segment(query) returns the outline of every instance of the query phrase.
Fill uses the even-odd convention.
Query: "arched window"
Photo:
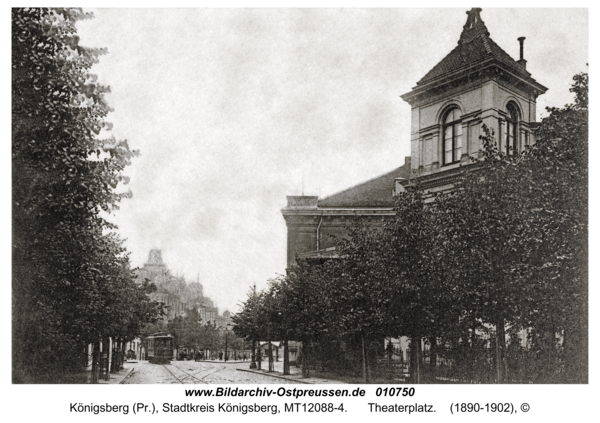
[[[443,121],[443,165],[454,163],[460,161],[462,142],[462,124],[460,120],[460,109],[457,107],[452,107],[446,114]]]
[[[503,150],[507,155],[512,155],[518,148],[518,112],[515,105],[512,102],[507,105],[508,118],[507,116],[507,127],[505,143]]]

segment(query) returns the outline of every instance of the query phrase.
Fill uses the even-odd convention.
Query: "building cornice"
[[[426,190],[438,187],[449,185],[454,183],[459,175],[464,171],[466,167],[468,167],[478,164],[473,162],[465,164],[452,168],[426,175],[416,177],[409,181],[408,180],[403,182],[403,186],[408,186],[415,183],[415,180],[418,179],[420,185],[423,190]]]
[[[281,209],[283,216],[308,215],[316,216],[331,215],[360,215],[360,216],[372,214],[372,215],[387,214],[395,209],[392,207],[380,208],[326,208],[304,209],[289,209],[285,208]]]
[[[540,84],[532,78],[525,78],[518,75],[507,65],[493,57],[491,57],[476,64],[470,65],[444,75],[421,86],[416,86],[409,92],[400,96],[404,100],[413,106],[420,105],[423,100],[429,100],[433,92],[439,91],[443,91],[447,93],[447,87],[452,86],[461,85],[479,78],[492,80],[496,77],[501,77],[509,79],[511,83],[525,92],[530,93],[537,97],[547,91],[547,88]]]

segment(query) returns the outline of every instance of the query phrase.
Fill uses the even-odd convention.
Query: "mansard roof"
[[[393,195],[393,191],[395,187],[395,178],[401,178],[408,179],[410,175],[410,157],[407,157],[404,165],[393,170],[383,175],[374,178],[332,195],[318,200],[318,207],[322,208],[345,207],[343,208],[358,207],[393,207],[395,203]]]

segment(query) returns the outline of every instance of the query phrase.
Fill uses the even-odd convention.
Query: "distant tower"
[[[157,271],[165,269],[166,271],[166,266],[162,260],[161,249],[151,249],[149,255],[148,262],[144,264],[144,268],[153,271]]]

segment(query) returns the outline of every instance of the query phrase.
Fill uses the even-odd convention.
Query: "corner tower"
[[[520,58],[517,62],[492,40],[485,24],[481,18],[481,8],[474,8],[467,12],[468,17],[456,47],[424,76],[410,92],[400,96],[412,106],[411,137],[411,172],[422,179],[424,188],[442,187],[457,172],[457,168],[468,163],[471,157],[476,157],[481,147],[479,138],[483,124],[492,129],[501,151],[510,154],[534,142],[533,132],[536,120],[536,101],[538,96],[546,92],[547,88],[537,82],[526,69],[526,61],[523,56],[523,37],[518,38],[520,45]]]

